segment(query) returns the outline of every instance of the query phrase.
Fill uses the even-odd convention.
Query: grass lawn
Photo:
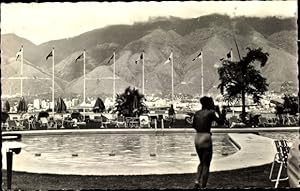
[[[13,172],[12,185],[13,190],[21,189],[22,190],[59,190],[66,189],[70,190],[89,189],[125,189],[129,190],[136,189],[192,189],[194,185],[195,174],[182,174],[160,175],[147,175],[125,176],[121,175],[117,176],[90,176],[68,175],[39,174],[19,172]],[[234,188],[274,188],[275,183],[268,180],[271,164],[261,166],[229,171],[213,172],[210,175],[208,183],[208,188],[227,188],[225,189]],[[288,181],[280,181],[278,188],[288,188],[289,186]],[[4,189],[6,189],[6,171],[2,169],[2,180],[4,183]],[[286,171],[282,174],[286,176]]]

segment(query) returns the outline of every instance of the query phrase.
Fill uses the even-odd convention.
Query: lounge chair
[[[274,142],[276,147],[277,153],[276,151],[272,165],[270,173],[269,178],[272,182],[275,182],[275,188],[277,188],[280,180],[281,181],[288,180],[288,177],[281,178],[281,174],[282,170],[283,167],[287,168],[287,164],[288,154],[290,149],[288,145],[286,140],[275,140]],[[273,172],[275,165],[275,163],[279,163],[280,164],[277,176],[277,178],[272,178]]]
[[[266,127],[272,126],[272,127],[277,124],[273,122],[268,120],[268,119],[264,117],[260,117],[259,120],[259,125],[263,125],[261,126]]]
[[[228,119],[229,123],[229,128],[239,127],[243,127],[246,125],[237,118],[239,117],[233,116],[232,117]]]

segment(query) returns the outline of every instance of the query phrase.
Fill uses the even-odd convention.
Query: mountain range
[[[127,86],[133,86],[141,89],[142,83],[142,63],[135,64],[141,53],[144,49],[145,73],[145,94],[161,94],[165,95],[171,93],[171,63],[164,64],[172,50],[174,65],[174,92],[193,95],[200,94],[201,88],[201,60],[192,61],[202,49],[203,53],[204,83],[204,91],[212,94],[220,92],[216,88],[219,82],[216,65],[220,63],[220,58],[224,57],[232,47],[234,61],[247,54],[246,47],[256,48],[260,47],[270,55],[266,66],[261,69],[262,74],[266,77],[269,84],[269,90],[279,91],[281,84],[285,81],[293,81],[294,87],[298,87],[297,42],[297,25],[296,18],[288,18],[268,17],[264,18],[246,17],[231,18],[225,15],[214,14],[190,19],[185,19],[173,17],[153,19],[146,22],[135,23],[131,25],[114,25],[93,30],[74,37],[46,42],[38,45],[31,42],[14,34],[1,34],[1,42],[2,60],[1,64],[2,78],[20,76],[20,61],[16,61],[16,54],[22,44],[24,48],[24,68],[23,75],[34,79],[23,80],[23,95],[51,95],[52,89],[52,59],[45,59],[54,46],[55,50],[55,95],[60,96],[69,96],[83,94],[83,61],[75,61],[85,48],[86,52],[86,96],[112,95],[113,91],[113,62],[107,62],[115,50],[116,56],[116,93],[122,93]],[[20,92],[20,80],[8,80],[2,79],[2,94],[14,94]],[[237,46],[233,43],[236,38]]]

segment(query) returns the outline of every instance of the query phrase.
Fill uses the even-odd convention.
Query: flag
[[[168,59],[169,60],[166,60],[164,64],[166,64],[170,62],[173,58],[173,53],[172,51]]]
[[[195,60],[202,57],[202,52],[201,50],[197,57],[196,57],[191,61],[195,61]]]
[[[75,61],[76,63],[78,59],[79,60],[83,58],[83,53],[77,57]]]
[[[110,62],[114,57],[114,55],[112,55],[108,61],[108,65]]]
[[[231,50],[227,53],[227,57],[229,60],[232,56],[232,49],[229,49]]]
[[[140,58],[136,60],[135,61],[136,65],[139,61],[143,60],[143,53],[141,53]]]
[[[20,49],[16,54],[16,61],[17,61],[19,57],[20,57],[22,53],[22,49]]]
[[[232,61],[232,47],[230,50],[226,55],[227,59],[231,59],[229,60]],[[222,61],[226,59],[224,57],[219,60]]]
[[[52,51],[47,55],[46,60],[50,57],[54,56],[53,55]]]

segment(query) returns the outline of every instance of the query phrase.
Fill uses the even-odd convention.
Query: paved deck
[[[101,170],[88,166],[84,167],[76,168],[76,166],[69,164],[64,164],[52,163],[46,160],[37,160],[30,154],[23,150],[20,154],[14,155],[13,168],[14,171],[19,171],[37,173],[77,175],[127,175],[162,174],[172,174],[195,173],[197,168],[198,162],[197,156],[189,156],[192,158],[181,165],[175,165],[171,163],[159,163],[137,164],[133,166],[126,166],[121,158],[119,164],[116,163],[109,167],[103,166]],[[232,141],[239,149],[239,151],[233,154],[220,159],[212,159],[211,171],[222,171],[243,168],[253,166],[258,166],[270,163],[272,163],[275,152],[275,147],[272,139],[248,133],[227,133]],[[6,167],[5,144],[2,150],[3,159],[2,159],[4,170]],[[168,132],[173,132],[177,129],[168,129]],[[110,130],[103,131],[101,128],[102,133]]]

